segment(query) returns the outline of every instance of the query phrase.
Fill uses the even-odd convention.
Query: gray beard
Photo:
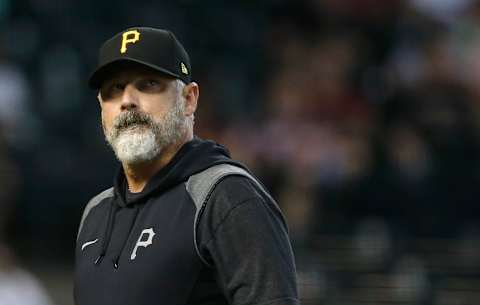
[[[130,111],[122,113],[114,120],[113,126],[109,132],[104,128],[105,137],[107,141],[112,148],[118,160],[123,163],[130,164],[136,164],[149,162],[154,160],[161,154],[164,149],[170,145],[178,142],[184,133],[186,119],[183,114],[183,109],[181,101],[177,101],[175,106],[167,113],[161,121],[157,122],[151,115],[136,111]]]

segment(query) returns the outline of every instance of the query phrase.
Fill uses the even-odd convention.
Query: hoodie
[[[224,178],[215,187],[199,220],[195,238],[192,228],[195,220],[196,208],[185,186],[191,176],[219,164],[229,164],[246,169],[243,165],[232,160],[227,150],[221,145],[195,137],[191,142],[185,143],[169,163],[152,177],[141,193],[130,193],[123,170],[119,169],[115,177],[113,187],[94,197],[87,206],[78,233],[76,249],[74,295],[76,305],[151,305],[155,304],[184,305],[260,304],[273,301],[269,304],[296,304],[297,298],[294,263],[285,222],[279,210],[274,208],[274,203],[266,203],[269,199],[261,194],[256,185],[244,177],[234,176]],[[273,264],[264,264],[271,256],[276,257]]]

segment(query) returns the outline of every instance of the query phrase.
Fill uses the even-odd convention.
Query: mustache
[[[136,111],[128,111],[123,113],[122,113],[115,119],[113,127],[116,131],[120,131],[129,127],[134,126],[142,125],[153,126],[154,124],[153,120],[150,115],[142,112]]]

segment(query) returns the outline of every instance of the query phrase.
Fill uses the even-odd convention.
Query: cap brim
[[[114,60],[103,65],[97,68],[91,75],[88,82],[88,86],[92,89],[99,89],[104,80],[110,75],[112,70],[120,63],[129,63],[127,62],[136,63],[148,67],[172,77],[176,78],[180,78],[180,76],[165,69],[149,63],[139,60],[127,57],[123,57]]]

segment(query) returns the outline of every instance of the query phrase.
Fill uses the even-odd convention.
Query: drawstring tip
[[[100,255],[94,262],[95,265],[101,264],[100,263],[102,260],[104,256],[105,255]]]

